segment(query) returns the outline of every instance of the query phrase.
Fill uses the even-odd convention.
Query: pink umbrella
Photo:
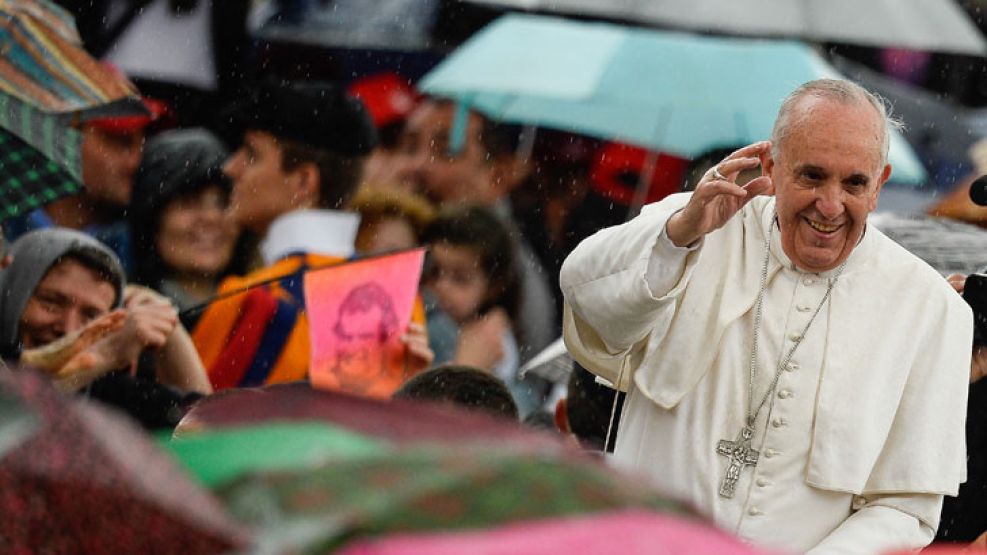
[[[249,424],[274,420],[291,421],[326,421],[357,433],[401,444],[423,442],[452,443],[490,443],[543,452],[564,452],[578,457],[581,453],[555,435],[524,429],[519,425],[476,412],[400,399],[384,401],[311,388],[308,383],[298,382],[254,388],[230,389],[200,400],[179,424],[176,434],[180,435],[200,429]]]
[[[623,555],[692,555],[715,553],[719,555],[751,555],[768,553],[743,544],[740,540],[701,522],[672,515],[636,510],[622,512],[535,521],[476,531],[436,534],[401,534],[378,540],[360,540],[340,550],[340,555],[455,555],[466,553],[473,555],[512,555],[520,552],[529,555],[555,555],[559,553],[579,553],[583,555],[608,555],[617,551]]]

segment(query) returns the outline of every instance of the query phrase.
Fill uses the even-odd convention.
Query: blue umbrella
[[[779,107],[784,97],[800,84],[817,78],[840,77],[839,73],[810,48],[799,42],[710,37],[511,13],[479,32],[424,77],[419,86],[424,93],[457,99],[463,107],[471,107],[496,120],[561,129],[614,140],[693,158],[715,148],[743,145],[768,138]],[[894,131],[891,142],[892,180],[901,183],[923,183],[927,174],[904,139]],[[462,129],[460,124],[454,131],[453,143]]]

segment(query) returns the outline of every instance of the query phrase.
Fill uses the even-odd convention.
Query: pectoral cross
[[[733,498],[736,485],[742,470],[747,466],[755,466],[758,460],[759,452],[751,448],[751,443],[754,433],[753,426],[745,426],[741,431],[736,441],[720,440],[717,445],[716,450],[718,454],[729,457],[729,466],[719,488],[719,495],[725,498]]]

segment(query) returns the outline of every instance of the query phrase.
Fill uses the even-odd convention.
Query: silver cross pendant
[[[719,488],[719,495],[725,498],[732,498],[742,470],[747,466],[754,467],[758,460],[759,452],[751,448],[751,442],[754,435],[754,430],[752,426],[745,426],[740,432],[736,441],[720,440],[717,445],[716,450],[718,454],[729,458],[729,465]]]

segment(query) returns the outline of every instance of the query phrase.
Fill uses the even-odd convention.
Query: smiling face
[[[844,102],[810,96],[800,99],[790,113],[789,131],[776,147],[774,156],[768,155],[764,161],[764,172],[771,177],[775,188],[776,208],[784,253],[801,269],[813,272],[827,271],[838,267],[850,254],[863,234],[868,214],[876,208],[881,187],[890,175],[891,167],[883,162],[882,143],[884,122],[875,108],[864,100]]]
[[[432,244],[431,252],[433,267],[433,275],[428,279],[428,284],[435,293],[441,309],[457,323],[462,324],[476,317],[480,309],[489,296],[490,282],[488,277],[481,267],[478,254],[470,247],[443,242]]]
[[[156,239],[157,249],[163,261],[176,273],[209,276],[218,275],[230,261],[237,237],[237,227],[225,216],[226,195],[220,185],[213,185],[193,193],[175,198],[163,209]]]
[[[71,258],[67,258],[53,266],[39,283],[25,307],[19,325],[20,339],[24,348],[34,348],[43,346],[79,329],[112,309],[116,298],[116,288],[96,271]]]

